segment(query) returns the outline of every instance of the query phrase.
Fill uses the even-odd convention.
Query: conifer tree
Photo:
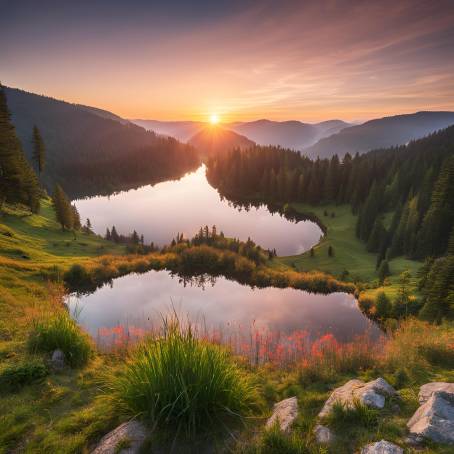
[[[112,240],[116,243],[118,243],[120,239],[119,234],[118,234],[116,229],[115,226],[112,226],[111,232],[111,236]]]
[[[383,284],[385,280],[390,274],[389,264],[387,260],[382,260],[378,271],[378,277],[380,285],[384,285]]]
[[[71,229],[73,226],[73,209],[68,198],[64,192],[61,186],[57,184],[55,187],[53,194],[52,199],[57,221],[61,224],[62,230],[67,229]]]
[[[71,208],[72,208],[72,228],[75,230],[80,230],[81,228],[81,222],[79,213],[76,206],[73,204]]]
[[[7,106],[6,97],[2,86],[0,84],[0,210],[4,202],[15,203],[22,203],[28,205],[32,212],[39,212],[40,200],[42,193],[36,175],[26,159],[14,127],[11,121],[10,114]]]
[[[33,128],[33,152],[32,156],[35,163],[38,171],[38,175],[41,175],[44,169],[45,163],[45,145],[39,130],[36,125]]]

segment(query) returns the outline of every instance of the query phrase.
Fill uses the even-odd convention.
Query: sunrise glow
[[[213,125],[215,125],[219,123],[219,116],[216,114],[212,114],[210,117],[210,123]]]

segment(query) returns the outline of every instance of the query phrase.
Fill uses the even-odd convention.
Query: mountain
[[[186,142],[199,131],[207,126],[208,123],[192,121],[167,121],[149,120],[133,119],[131,122],[144,128],[155,132],[160,135],[173,137],[183,142]]]
[[[195,134],[188,142],[191,145],[199,151],[203,156],[210,156],[214,154],[220,154],[235,148],[246,149],[255,146],[255,143],[246,137],[219,126],[207,126]]]
[[[280,122],[263,119],[251,122],[240,122],[228,124],[225,126],[236,132],[246,136],[260,145],[271,145],[298,150],[316,143],[319,139],[335,133],[351,125],[339,120],[331,120],[314,124],[303,123],[299,121],[286,121]]]
[[[323,138],[313,145],[303,149],[303,153],[312,158],[320,157],[321,158],[330,157],[336,154],[343,156],[348,152],[352,154],[365,152],[372,149],[385,148],[405,144],[409,141],[424,137],[431,133],[454,124],[454,112],[437,112],[423,111],[412,114],[401,115],[386,117],[369,121],[360,125],[348,127],[328,137]]]
[[[199,159],[194,149],[173,139],[159,137],[154,133],[124,120],[112,113],[91,107],[77,105],[12,88],[4,87],[8,105],[12,120],[27,157],[31,162],[32,148],[32,131],[34,124],[38,127],[44,140],[46,151],[46,165],[41,180],[47,189],[51,190],[58,181],[72,198],[98,194],[108,194],[116,191],[180,176],[198,165]]]

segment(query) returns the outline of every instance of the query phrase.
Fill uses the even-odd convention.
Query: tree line
[[[43,193],[36,174],[26,158],[21,143],[16,134],[14,126],[11,121],[11,116],[9,112],[3,87],[0,84],[0,211],[5,203],[20,203],[29,207],[31,211],[35,213],[39,211],[40,205],[40,199]],[[41,148],[36,153],[38,159]]]
[[[327,204],[351,204],[353,213],[357,214],[356,236],[366,243],[368,251],[377,253],[377,268],[381,281],[389,274],[388,260],[403,255],[412,259],[436,258],[431,265],[443,268],[442,276],[445,281],[453,282],[452,270],[449,266],[448,244],[454,233],[454,125],[422,139],[414,141],[405,146],[393,147],[352,156],[347,153],[341,161],[336,155],[329,159],[311,160],[297,152],[269,146],[265,147],[258,146],[245,150],[233,150],[226,154],[212,157],[208,162],[207,176],[211,184],[219,189],[224,196],[234,199],[247,198],[260,201],[285,203],[300,202],[314,205]],[[438,302],[438,311],[432,311],[428,318],[438,318],[452,312],[448,303]],[[429,302],[431,297],[426,296],[424,301]]]

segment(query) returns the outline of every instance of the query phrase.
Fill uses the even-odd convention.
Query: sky
[[[0,0],[0,82],[6,85],[72,102],[104,108],[127,118],[174,120],[204,120],[217,113],[223,121],[239,121],[259,119],[317,121],[338,118],[349,122],[421,110],[454,110],[454,0],[278,0],[247,1],[225,0],[200,1],[66,0]]]

